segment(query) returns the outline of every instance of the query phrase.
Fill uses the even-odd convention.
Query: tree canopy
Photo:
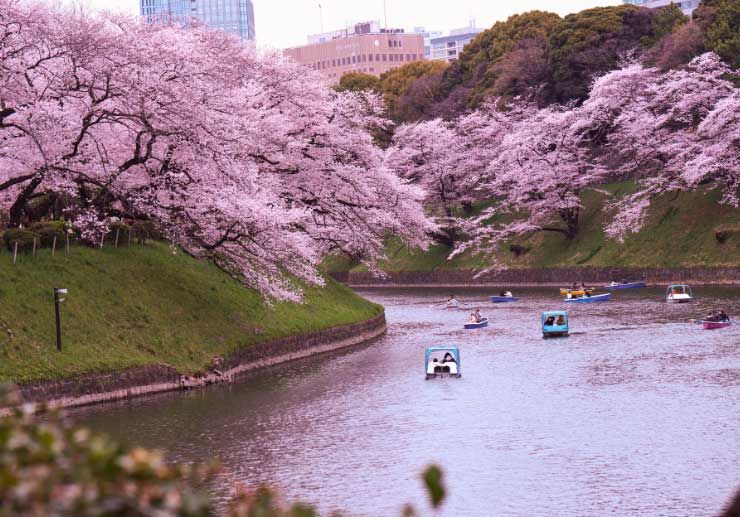
[[[341,92],[349,91],[352,92],[362,92],[366,91],[375,92],[379,91],[380,81],[376,76],[370,74],[359,72],[347,72],[340,78],[340,82],[334,87],[334,91]]]

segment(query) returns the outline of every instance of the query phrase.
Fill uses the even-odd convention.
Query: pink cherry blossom
[[[269,297],[298,300],[301,294],[293,279],[313,284],[323,283],[316,266],[328,252],[345,252],[372,267],[383,255],[385,237],[394,233],[416,247],[426,245],[426,234],[434,227],[421,210],[422,191],[400,179],[383,164],[383,152],[374,144],[371,130],[382,123],[380,100],[370,95],[331,92],[317,75],[285,60],[279,54],[258,52],[231,36],[201,27],[150,26],[122,16],[91,17],[60,12],[43,6],[0,0],[0,209],[7,210],[12,224],[20,224],[26,204],[38,196],[56,196],[83,235],[96,238],[110,216],[153,221],[166,236],[192,255],[211,260]]]

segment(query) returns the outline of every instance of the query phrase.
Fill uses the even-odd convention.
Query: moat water
[[[299,500],[314,504],[324,516],[337,509],[352,515],[397,516],[405,503],[413,503],[423,515],[430,513],[418,473],[431,462],[442,466],[449,494],[440,515],[616,515],[715,516],[740,486],[740,325],[710,332],[688,321],[716,307],[740,318],[740,289],[695,288],[696,302],[672,306],[662,301],[663,290],[647,289],[616,292],[609,303],[565,305],[555,290],[517,290],[520,302],[494,305],[486,301],[490,290],[457,290],[465,309],[448,311],[435,304],[447,298],[448,290],[363,290],[361,294],[387,307],[388,334],[366,345],[256,373],[237,384],[192,392],[162,395],[71,411],[70,419],[135,444],[162,449],[169,459],[188,462],[220,457],[226,469],[215,490],[220,491],[238,481],[251,486],[269,482],[288,501]],[[460,347],[462,379],[424,381],[424,350],[435,344],[455,344]],[[539,317],[542,310],[568,308],[572,334],[569,338],[542,340]],[[461,329],[470,310],[479,307],[491,320],[488,328],[471,331]]]

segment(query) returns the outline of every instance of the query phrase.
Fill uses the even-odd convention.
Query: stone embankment
[[[151,365],[112,372],[92,373],[69,379],[31,383],[19,386],[21,403],[48,404],[53,406],[70,407],[118,400],[162,392],[198,388],[210,385],[232,382],[246,372],[337,350],[366,342],[382,335],[386,330],[385,314],[381,314],[373,319],[355,324],[336,327],[312,333],[300,334],[263,343],[237,350],[225,358],[215,357],[208,371],[190,376],[180,374],[174,368],[164,365]]]
[[[390,272],[384,279],[365,272],[344,272],[331,274],[336,280],[357,287],[488,287],[511,286],[529,287],[546,286],[564,286],[574,282],[583,282],[589,285],[604,285],[613,280],[644,280],[650,285],[666,285],[674,283],[685,283],[697,285],[740,285],[740,267],[645,268],[591,267],[575,267],[571,268],[527,269],[510,269],[493,271],[477,276],[477,271],[467,270],[439,270],[423,272]]]

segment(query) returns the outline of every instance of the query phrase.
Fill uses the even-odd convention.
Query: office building
[[[424,39],[424,58],[427,60],[431,60],[431,39],[442,37],[443,33],[440,31],[428,31],[423,27],[414,27],[414,34],[421,34]]]
[[[140,0],[140,11],[145,20],[150,23],[162,21],[167,22],[185,22],[192,17],[199,20],[209,27],[222,30],[235,35],[246,41],[254,41],[256,36],[253,4],[251,0]]]
[[[283,54],[299,63],[321,72],[331,83],[337,83],[346,72],[361,72],[378,76],[387,71],[407,63],[424,59],[423,36],[419,34],[405,33],[403,29],[382,29],[378,22],[364,22],[342,30],[309,36],[307,45],[284,50]]]
[[[627,0],[623,0],[625,4],[630,4],[652,8],[662,7],[673,3],[679,6],[685,15],[691,15],[694,10],[698,7],[700,0]]]
[[[430,59],[435,60],[443,60],[449,62],[456,60],[466,45],[476,37],[484,29],[480,29],[473,27],[469,27],[461,29],[456,29],[450,32],[449,36],[434,38],[430,40],[431,48],[431,55]]]

